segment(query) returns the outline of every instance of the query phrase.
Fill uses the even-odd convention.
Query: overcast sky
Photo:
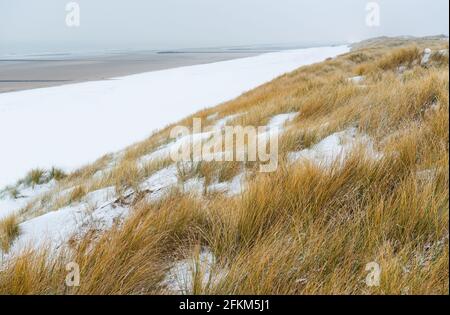
[[[174,48],[266,44],[297,44],[314,42],[319,43],[347,41],[355,41],[370,37],[382,35],[415,35],[448,34],[449,22],[448,10],[449,6],[448,0],[380,0],[376,1],[358,0],[146,0],[115,1],[111,0],[78,0],[80,8],[80,27],[67,27],[65,22],[67,13],[65,9],[68,0],[0,0],[0,44],[3,48],[17,44],[39,47],[62,48],[66,47],[105,48]],[[378,2],[380,9],[380,25],[376,27],[367,27],[366,22],[366,6],[367,2]]]

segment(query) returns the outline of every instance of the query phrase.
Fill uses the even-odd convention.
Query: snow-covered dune
[[[121,149],[148,136],[154,130],[165,126],[199,110],[235,98],[244,92],[304,65],[321,61],[349,51],[347,46],[302,49],[264,54],[259,56],[209,64],[192,66],[127,76],[108,80],[67,85],[55,87],[0,94],[0,187],[12,183],[32,168],[57,166],[67,168],[75,168],[92,161],[106,153]]]

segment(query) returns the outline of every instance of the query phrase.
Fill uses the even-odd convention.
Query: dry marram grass
[[[433,57],[427,67],[420,66],[421,51],[427,46],[437,49],[449,49],[443,41],[400,41],[363,46],[345,55],[294,71],[218,107],[203,111],[182,121],[187,124],[192,117],[206,117],[218,111],[220,117],[240,113],[231,123],[261,125],[277,113],[300,112],[280,140],[280,155],[310,147],[332,133],[351,127],[372,137],[383,158],[371,159],[364,150],[354,150],[343,163],[334,163],[328,169],[307,161],[291,164],[282,159],[278,171],[267,174],[254,173],[248,180],[248,189],[234,198],[219,194],[198,196],[175,190],[163,199],[152,203],[140,202],[124,224],[93,238],[88,236],[50,260],[48,251],[26,253],[10,263],[0,275],[0,293],[89,294],[156,294],[169,292],[164,279],[172,263],[187,256],[198,257],[198,247],[207,248],[216,256],[215,265],[222,276],[205,286],[195,280],[190,291],[201,294],[449,294],[448,248],[448,140],[448,56]],[[106,177],[104,185],[114,183],[118,192],[126,188],[136,188],[140,181],[169,163],[162,161],[151,165],[144,171],[136,166],[136,159],[167,141],[167,128],[146,141],[131,147],[119,165]],[[180,180],[185,181],[192,177],[203,177],[208,184],[214,178],[227,182],[246,167],[244,163],[204,164],[178,166]],[[75,261],[80,264],[82,275],[80,287],[67,289],[64,285],[66,261]],[[365,265],[376,261],[382,269],[380,287],[367,287]],[[88,168],[62,180],[81,184],[95,172]],[[347,79],[357,74],[364,75],[363,83],[355,84]]]

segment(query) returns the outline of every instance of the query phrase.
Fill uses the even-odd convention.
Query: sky
[[[132,0],[122,1],[100,0],[78,0],[80,23],[79,27],[70,27],[66,25],[66,4],[73,1],[65,0],[0,0],[0,49],[5,50],[21,47],[31,49],[148,49],[185,48],[271,44],[297,44],[351,42],[377,36],[413,35],[418,36],[440,34],[448,35],[449,23],[449,4],[448,0],[297,0]],[[379,8],[379,25],[368,26],[366,22],[367,15],[373,11],[367,11],[366,5],[371,2],[377,3]]]

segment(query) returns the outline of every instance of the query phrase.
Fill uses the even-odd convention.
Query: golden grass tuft
[[[141,178],[141,172],[137,165],[135,161],[131,160],[122,160],[112,171],[110,175],[111,179],[114,184],[116,191],[117,196],[122,196],[128,189],[132,189],[135,191],[139,191],[139,185]]]
[[[8,252],[13,241],[17,238],[20,233],[20,231],[17,218],[14,214],[4,218],[0,220],[0,249],[4,252]]]
[[[70,192],[69,199],[69,203],[74,203],[80,201],[87,193],[86,188],[80,185],[73,188],[74,189]]]
[[[30,171],[26,176],[24,181],[27,185],[32,186],[38,185],[43,183],[45,179],[45,170],[43,169],[38,169],[38,168]]]

